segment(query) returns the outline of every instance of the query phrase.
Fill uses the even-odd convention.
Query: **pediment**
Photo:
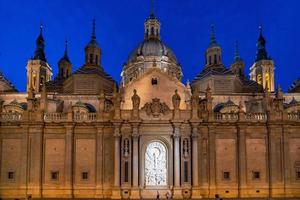
[[[169,108],[173,109],[172,98],[176,89],[177,89],[179,94],[181,98],[180,109],[186,109],[186,104],[190,99],[191,94],[189,89],[182,83],[175,78],[169,76],[165,73],[158,69],[152,69],[130,83],[126,85],[122,88],[122,92],[123,100],[122,109],[132,109],[132,103],[131,98],[133,94],[133,90],[136,89],[139,96],[141,100],[140,109],[145,103],[150,102],[155,98],[160,98],[161,102],[165,102]],[[153,83],[153,80],[156,80],[156,83]]]

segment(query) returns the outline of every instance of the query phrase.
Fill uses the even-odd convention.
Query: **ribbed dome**
[[[139,44],[137,48],[135,48],[130,54],[127,63],[133,62],[136,61],[138,56],[146,56],[144,57],[151,56],[156,56],[160,57],[164,56],[168,57],[169,60],[174,62],[177,63],[177,61],[176,57],[171,49],[166,46],[161,40],[155,39],[147,39],[149,40],[144,40],[143,42]]]

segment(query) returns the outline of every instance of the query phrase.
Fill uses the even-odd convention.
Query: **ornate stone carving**
[[[189,153],[189,142],[188,138],[184,138],[183,141],[183,155],[186,159],[188,157]]]
[[[172,97],[172,101],[174,109],[179,109],[181,98],[179,94],[178,95],[178,91],[176,88],[175,93]]]
[[[151,103],[147,103],[143,106],[142,110],[146,112],[147,115],[153,115],[155,117],[159,117],[160,114],[166,115],[167,114],[170,112],[170,108],[164,103],[161,103],[159,98],[154,98]]]
[[[129,139],[127,138],[125,138],[123,142],[123,150],[124,156],[126,159],[129,155]]]
[[[145,185],[148,186],[160,186],[167,185],[167,152],[165,146],[160,142],[153,142],[148,145],[148,146],[145,153]]]
[[[113,106],[113,105],[112,101],[111,101],[107,99],[105,99],[104,102],[104,112],[108,113],[109,112],[112,110]]]

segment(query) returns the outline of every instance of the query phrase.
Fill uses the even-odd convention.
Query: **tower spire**
[[[263,35],[263,33],[262,26],[259,26],[259,37],[257,43],[257,44],[256,61],[265,60],[269,60],[269,59],[266,49],[266,41]]]
[[[215,33],[215,28],[214,24],[211,24],[211,29],[210,44],[210,48],[212,46],[216,46],[217,44]]]
[[[93,22],[92,33],[92,39],[96,39],[96,22],[95,18],[93,18]]]
[[[41,60],[45,62],[46,62],[46,59],[44,50],[45,46],[45,42],[42,34],[43,32],[43,24],[40,24],[40,33],[37,39],[36,40],[36,47],[34,55],[34,59],[37,60]]]
[[[68,42],[69,41],[65,40],[65,47],[64,56],[67,56],[67,52],[68,48],[67,50],[68,46]]]
[[[68,55],[68,42],[69,41],[65,40],[65,46],[64,55],[62,59],[63,59],[69,62],[70,64],[70,61]]]
[[[236,62],[241,60],[238,47],[238,41],[235,42],[234,57],[234,61]]]

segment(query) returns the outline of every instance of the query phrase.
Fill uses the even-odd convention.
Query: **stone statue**
[[[131,99],[132,100],[133,110],[138,110],[139,108],[140,102],[140,98],[137,94],[137,92],[135,88],[133,91],[134,94]]]
[[[176,88],[175,93],[172,97],[172,101],[174,109],[179,109],[181,98],[179,94],[178,95],[178,91]]]
[[[192,108],[198,108],[200,98],[199,100],[199,93],[198,89],[195,89],[193,93],[192,94],[191,100]]]

